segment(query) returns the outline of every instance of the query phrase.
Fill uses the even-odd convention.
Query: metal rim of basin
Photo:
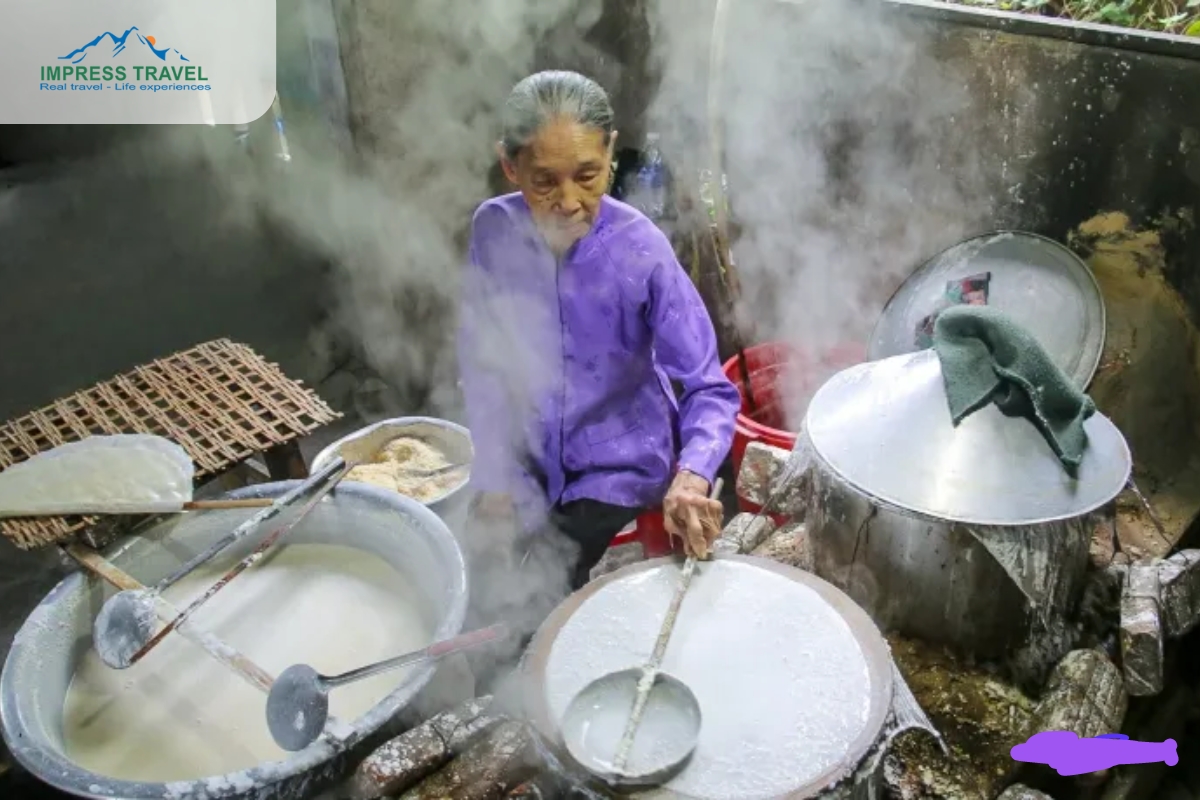
[[[310,774],[389,722],[431,681],[437,665],[430,663],[414,666],[411,679],[356,720],[347,720],[354,730],[354,739],[336,745],[322,737],[308,747],[281,760],[263,763],[229,774],[166,783],[123,780],[97,774],[74,763],[61,751],[25,735],[30,729],[47,736],[41,722],[23,718],[16,664],[32,655],[23,635],[27,627],[41,625],[40,616],[92,578],[78,571],[66,577],[38,605],[18,630],[0,676],[0,729],[14,759],[37,778],[62,791],[92,800],[162,800],[208,800],[262,792],[262,788],[291,781],[303,784]],[[420,502],[391,491],[352,482],[338,487],[326,499],[349,496],[385,511],[396,511],[411,515],[419,527],[431,533],[426,539],[439,557],[447,561],[454,599],[434,632],[434,639],[447,638],[459,632],[466,616],[468,597],[465,557],[455,537],[437,515]],[[244,487],[224,495],[230,499],[276,497],[300,484],[297,480]],[[137,542],[130,540],[108,549],[105,556],[111,559]],[[299,797],[300,790],[272,792],[271,797]]]
[[[314,457],[310,470],[315,471],[337,455],[343,446],[370,439],[380,431],[391,429],[396,433],[388,439],[406,436],[405,430],[411,431],[408,435],[430,443],[430,439],[459,440],[450,444],[450,449],[457,451],[451,454],[458,463],[466,463],[467,474],[461,482],[422,504],[436,508],[450,498],[467,491],[470,473],[474,465],[474,446],[470,431],[465,427],[451,421],[432,417],[398,417],[379,421],[352,432],[325,447]],[[435,431],[436,435],[430,437],[430,431]]]

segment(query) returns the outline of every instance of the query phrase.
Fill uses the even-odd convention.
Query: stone
[[[737,493],[743,500],[761,507],[766,505],[774,492],[779,492],[773,508],[769,509],[770,514],[787,517],[802,517],[806,509],[806,480],[803,475],[788,487],[776,486],[777,480],[792,455],[789,451],[752,441],[745,450],[737,479]]]
[[[532,737],[523,723],[509,719],[495,726],[442,769],[400,795],[400,800],[501,800],[512,790],[535,777],[542,768]]]
[[[749,513],[738,513],[726,526],[721,535],[714,544],[714,551],[720,553],[746,554],[751,552],[766,540],[775,530],[775,523],[769,516]]]
[[[454,709],[432,717],[424,723],[387,742],[369,755],[354,772],[349,782],[348,793],[353,800],[368,800],[398,794],[413,787],[446,765],[459,753],[464,751],[477,739],[500,722],[498,718],[487,713],[492,698],[484,697],[469,701]]]
[[[1163,689],[1163,643],[1164,633],[1160,614],[1159,575],[1157,564],[1144,562],[1130,566],[1120,605],[1120,637],[1123,669],[1126,689],[1131,696],[1148,696],[1158,694]]]
[[[1022,784],[1018,783],[1010,786],[1006,789],[998,796],[997,800],[1054,800],[1050,796],[1044,793],[1030,788]]]
[[[1168,636],[1175,638],[1185,635],[1200,621],[1200,549],[1187,549],[1179,552],[1167,559],[1158,563],[1158,575],[1164,628]]]
[[[1089,544],[1089,556],[1094,569],[1101,570],[1112,564],[1113,558],[1117,551],[1117,534],[1115,520],[1107,515],[1102,515],[1093,526]]]
[[[1028,735],[1051,730],[1070,730],[1083,739],[1120,731],[1128,705],[1128,697],[1121,672],[1102,652],[1092,649],[1070,651],[1052,671],[1043,694],[1030,719]]]
[[[765,558],[805,570],[810,572],[814,572],[814,559],[806,524],[799,522],[791,522],[781,527],[772,534],[761,544],[752,551],[752,555]]]
[[[1088,639],[1088,644],[1103,641],[1117,633],[1120,619],[1120,605],[1123,587],[1129,566],[1113,563],[1103,569],[1093,570],[1088,573],[1079,606],[1078,619]]]
[[[506,800],[598,800],[599,795],[590,788],[571,783],[570,778],[558,776],[548,769],[531,780],[521,784],[507,793]]]
[[[783,468],[789,455],[788,451],[756,442],[751,442],[746,446],[736,481],[736,489],[739,497],[751,503],[761,506],[767,502],[772,484]]]

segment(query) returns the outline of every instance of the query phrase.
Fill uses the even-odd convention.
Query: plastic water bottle
[[[638,193],[642,209],[651,219],[658,220],[665,215],[667,200],[667,180],[666,167],[659,146],[659,137],[657,133],[649,133],[646,138],[647,142],[643,161],[638,171]]]

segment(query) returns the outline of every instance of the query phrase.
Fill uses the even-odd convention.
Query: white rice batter
[[[93,772],[118,779],[169,782],[219,775],[286,758],[288,754],[273,743],[265,721],[265,696],[178,634],[170,634],[139,663],[124,671],[109,669],[90,648],[79,666],[65,699],[63,732],[67,757]],[[432,634],[414,592],[388,563],[369,553],[340,545],[289,545],[238,577],[202,607],[192,618],[275,676],[294,663],[308,663],[323,674],[332,675],[429,645]],[[330,693],[330,713],[349,722],[366,712],[401,682],[407,671],[397,670],[337,688]],[[166,591],[166,598],[180,608],[223,575],[230,565],[211,563]]]
[[[863,730],[870,711],[870,676],[862,650],[845,620],[813,590],[793,580],[745,562],[720,560],[701,565],[684,602],[663,663],[663,670],[681,679],[696,694],[703,718],[694,759],[664,787],[689,797],[722,800],[776,797],[795,790],[840,761]],[[648,658],[678,579],[679,567],[669,565],[620,579],[600,589],[577,609],[555,638],[546,669],[546,699],[554,720],[561,720],[568,703],[586,684],[606,673],[642,664]]]

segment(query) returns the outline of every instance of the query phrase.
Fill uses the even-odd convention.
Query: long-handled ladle
[[[232,670],[253,686],[264,692],[269,692],[275,679],[263,669],[214,635],[186,626],[179,633],[197,645],[219,662]],[[60,546],[65,553],[90,572],[122,591],[147,592],[146,587],[92,549],[76,543]],[[151,609],[151,613],[167,618],[177,612],[163,599]]]
[[[701,718],[699,704],[694,694],[682,681],[661,671],[660,667],[683,602],[696,569],[697,559],[693,554],[687,558],[650,658],[643,667],[628,669],[604,675],[587,685],[569,704],[564,714],[562,725],[565,744],[573,759],[589,771],[614,785],[634,786],[659,784],[687,765],[698,740]],[[637,732],[647,712],[654,718],[656,732],[668,738],[648,748],[632,770],[627,767]],[[623,727],[613,727],[612,709],[632,699],[632,711]],[[723,482],[717,478],[711,489],[710,498],[718,498]],[[618,741],[613,744],[618,730],[623,730]]]
[[[348,472],[352,465],[340,458],[336,458],[315,474],[281,497],[270,507],[258,513],[172,574],[149,589],[137,591],[125,590],[114,595],[103,605],[93,624],[93,638],[97,652],[105,664],[114,669],[126,669],[141,658],[207,600],[254,561],[305,516],[328,491]],[[162,592],[239,540],[251,534],[264,524],[293,506],[293,502],[307,493],[311,494],[289,519],[285,520],[256,550],[172,620],[157,634],[157,607]]]
[[[184,625],[179,628],[180,635],[204,650],[207,654],[239,676],[253,687],[268,695],[276,680],[270,673],[212,633],[198,629],[193,625]],[[119,590],[146,591],[146,587],[92,549],[81,544],[73,543],[60,546],[62,551],[90,572]],[[353,734],[351,730],[344,722],[329,716],[326,725],[327,732],[336,739],[344,740]],[[155,611],[164,620],[178,613],[166,600],[159,598]]]
[[[268,727],[276,743],[286,751],[295,752],[303,749],[316,740],[325,727],[329,708],[328,694],[331,689],[381,673],[429,660],[435,660],[466,649],[499,640],[508,634],[508,628],[501,623],[435,643],[423,649],[334,676],[323,676],[307,664],[293,665],[280,674],[269,692],[266,709]]]

